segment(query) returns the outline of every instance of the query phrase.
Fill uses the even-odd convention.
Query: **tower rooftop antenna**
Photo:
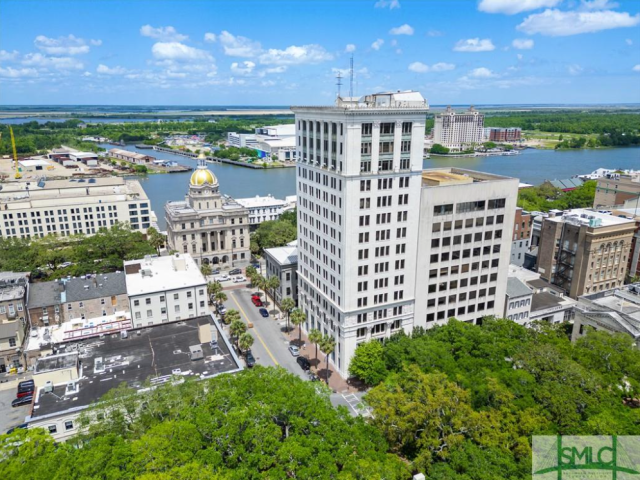
[[[350,83],[349,96],[351,100],[353,97],[353,88],[354,70],[354,66],[353,68],[354,62],[353,55],[352,53],[350,60]]]
[[[341,73],[339,70],[336,76],[337,82],[336,81],[337,89],[337,96],[340,97],[341,95],[342,77]]]

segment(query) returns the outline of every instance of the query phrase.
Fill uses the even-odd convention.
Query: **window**
[[[176,293],[174,295],[174,300],[178,300],[179,299],[179,295],[180,294]]]
[[[385,122],[380,124],[380,134],[383,135],[387,135],[394,134],[395,130],[395,123],[393,122]]]
[[[372,133],[372,123],[363,123],[362,126],[362,135],[365,136],[370,136]]]
[[[55,425],[50,425],[47,427],[50,434],[54,434],[57,433],[57,426]]]
[[[66,431],[72,430],[74,428],[73,423],[72,421],[65,421],[64,426]]]
[[[16,339],[12,337],[13,338],[9,338],[9,346],[12,347],[16,347]]]
[[[434,216],[446,215],[449,214],[453,213],[453,204],[446,204],[442,205],[438,205],[434,206]]]
[[[135,307],[139,306],[139,300],[134,300],[134,306],[137,306]]]
[[[506,199],[503,198],[499,199],[489,200],[488,205],[488,209],[494,209],[505,208],[506,203]]]
[[[464,202],[456,204],[456,209],[457,213],[471,212],[476,211],[481,211],[485,210],[485,201],[484,200],[480,201]]]
[[[151,300],[150,298],[146,298],[145,301],[146,305],[150,305],[151,304]]]

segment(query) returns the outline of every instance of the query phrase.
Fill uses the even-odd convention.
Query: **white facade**
[[[265,196],[258,196],[247,198],[236,199],[235,201],[247,209],[249,213],[249,225],[256,226],[265,221],[273,220],[277,220],[283,212],[287,206],[287,202],[284,200],[277,199],[270,195]]]
[[[248,134],[233,132],[228,132],[227,137],[227,141],[229,145],[234,147],[241,148],[255,148],[257,145],[256,134]]]
[[[358,343],[372,339],[385,338],[400,330],[411,331],[413,324],[416,261],[425,121],[429,105],[418,92],[391,92],[364,97],[358,101],[338,99],[336,107],[295,107],[298,151],[297,157],[299,306],[308,315],[304,330],[315,328],[336,339],[336,348],[330,359],[341,374],[347,377],[349,364]]]
[[[509,265],[511,241],[518,189],[518,179],[460,169],[451,168],[444,170],[427,170],[423,173],[424,185],[421,196],[419,245],[417,259],[416,301],[415,326],[426,328],[444,324],[452,317],[469,322],[480,323],[483,317],[494,315],[501,317],[503,313]]]
[[[175,254],[167,257],[148,256],[143,259],[124,262],[126,277],[127,291],[129,298],[133,328],[139,328],[196,317],[209,314],[207,303],[207,282],[192,257],[187,254]]]
[[[466,112],[462,113],[456,113],[451,107],[447,107],[446,111],[435,116],[433,144],[439,144],[450,149],[455,151],[464,149],[483,142],[484,136],[484,114],[477,111],[472,107]]]
[[[9,237],[22,238],[43,237],[50,234],[62,236],[77,234],[93,235],[101,228],[109,228],[117,223],[129,223],[132,229],[144,232],[150,227],[153,214],[148,197],[137,180],[125,180],[120,177],[104,177],[106,178],[21,182],[5,183],[0,193],[0,236],[5,238]]]

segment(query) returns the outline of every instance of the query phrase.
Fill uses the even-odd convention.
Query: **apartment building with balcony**
[[[478,144],[482,143],[484,139],[484,114],[479,112],[471,106],[467,112],[457,113],[449,105],[443,113],[436,114],[434,126],[434,143],[439,144],[454,151],[464,150]]]

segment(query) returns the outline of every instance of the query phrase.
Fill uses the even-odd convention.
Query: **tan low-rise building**
[[[593,206],[598,209],[605,208],[610,208],[614,206],[623,205],[628,201],[640,197],[640,172],[626,173],[607,173],[604,177],[597,179],[596,191]]]
[[[247,264],[250,259],[249,218],[249,210],[230,198],[221,195],[217,178],[206,166],[203,154],[199,158],[199,165],[192,175],[190,181],[189,191],[184,201],[168,202],[165,207],[165,215],[167,227],[167,240],[170,248],[180,253],[189,253],[199,265],[206,264],[236,266]]]
[[[623,284],[626,275],[632,238],[636,227],[634,221],[602,213],[581,209],[566,211],[562,216],[545,218],[542,227],[537,264],[537,269],[543,279],[561,288],[572,298],[591,293],[619,287]]]

